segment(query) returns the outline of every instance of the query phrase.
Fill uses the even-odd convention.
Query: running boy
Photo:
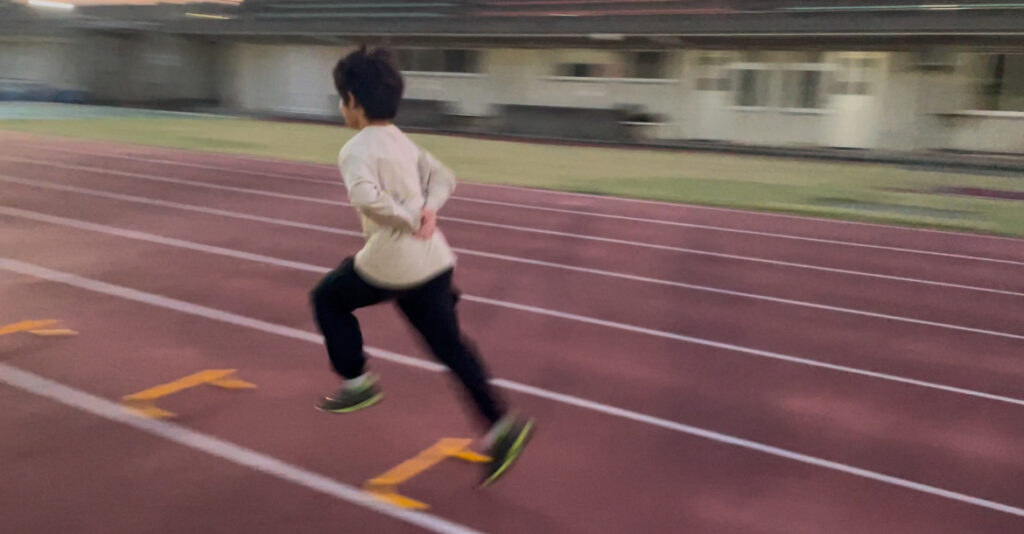
[[[333,368],[345,381],[336,392],[320,399],[318,409],[335,413],[347,413],[371,406],[383,398],[374,375],[366,372],[362,336],[354,310],[392,299],[429,346],[433,354],[453,372],[473,402],[489,429],[484,441],[492,460],[486,467],[482,485],[493,483],[514,463],[531,435],[533,422],[510,416],[487,380],[487,374],[474,349],[461,334],[455,309],[458,296],[452,285],[455,257],[437,226],[437,213],[452,193],[456,181],[452,172],[426,151],[421,149],[393,124],[404,89],[403,79],[385,49],[368,50],[364,47],[340,60],[333,71],[334,84],[341,98],[340,110],[348,127],[359,131],[339,152],[339,167],[352,204],[360,215],[366,240],[364,247],[325,277],[311,293],[312,305]]]

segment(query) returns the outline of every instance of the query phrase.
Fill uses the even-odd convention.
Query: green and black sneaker
[[[375,375],[368,374],[365,378],[354,385],[348,382],[342,385],[335,393],[321,398],[317,404],[317,408],[323,411],[333,413],[351,413],[371,406],[383,399],[383,394],[377,386],[377,379]]]
[[[495,482],[507,472],[519,457],[532,436],[534,425],[534,420],[513,419],[511,422],[504,424],[504,428],[499,428],[489,451],[491,461],[485,465],[485,471],[484,478],[480,485],[481,488],[487,487]]]

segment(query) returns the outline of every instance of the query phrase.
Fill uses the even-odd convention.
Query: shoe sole
[[[505,474],[518,459],[533,433],[534,421],[530,420],[524,427],[510,449],[505,462],[500,466],[498,470],[484,481],[480,486],[482,488],[488,487],[494,483]]]
[[[360,403],[350,407],[335,409],[331,409],[325,408],[319,405],[314,406],[319,410],[327,413],[338,414],[343,414],[350,413],[371,407],[383,399],[383,394],[380,393]]]

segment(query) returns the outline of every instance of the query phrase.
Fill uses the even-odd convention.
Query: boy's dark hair
[[[364,46],[338,61],[333,71],[333,77],[336,88],[344,103],[349,105],[349,94],[353,95],[358,103],[365,111],[367,118],[373,120],[391,120],[396,116],[404,89],[403,79],[388,50],[380,48],[370,51]]]

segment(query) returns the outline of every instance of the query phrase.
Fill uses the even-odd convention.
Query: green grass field
[[[1024,202],[936,194],[936,189],[954,186],[1024,191],[1024,180],[1018,178],[912,170],[888,165],[829,162],[692,152],[559,146],[432,135],[412,135],[415,140],[455,169],[461,180],[527,186],[559,190],[708,205],[794,213],[836,218],[951,229],[1024,237]],[[272,122],[234,118],[156,117],[83,118],[50,120],[0,120],[0,129],[59,136],[103,140],[333,164],[339,147],[353,134],[340,126]]]

